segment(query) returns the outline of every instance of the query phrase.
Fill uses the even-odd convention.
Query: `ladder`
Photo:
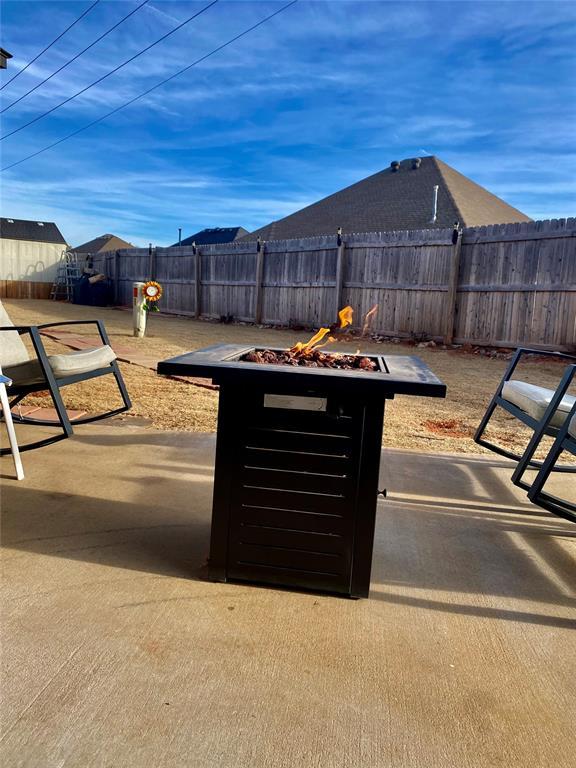
[[[81,276],[81,270],[75,253],[70,251],[63,251],[60,261],[57,266],[57,271],[56,278],[53,284],[50,296],[53,301],[60,300],[71,301],[73,297],[73,287],[75,283]]]

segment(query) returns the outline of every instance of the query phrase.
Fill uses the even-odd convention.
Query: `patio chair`
[[[512,475],[512,482],[528,491],[528,498],[534,503],[556,514],[576,522],[576,494],[574,502],[561,499],[545,492],[543,488],[551,472],[560,470],[576,472],[576,465],[567,465],[563,468],[558,466],[558,460],[563,451],[576,454],[576,398],[566,398],[566,392],[576,375],[576,364],[567,367],[556,391]],[[540,463],[540,470],[531,485],[522,478],[530,466],[532,458],[540,443],[543,436],[552,434],[555,430],[556,438],[544,461]],[[566,413],[558,410],[558,404],[573,401],[570,411]],[[559,425],[554,429],[554,423]]]
[[[519,348],[513,357],[479,425],[474,437],[476,443],[498,454],[514,460],[518,463],[512,479],[515,484],[528,489],[521,479],[523,473],[528,467],[540,469],[543,463],[533,459],[534,453],[544,435],[556,437],[563,426],[569,413],[576,402],[576,398],[566,394],[573,377],[573,371],[576,357],[561,353]],[[533,435],[524,453],[520,455],[488,441],[483,435],[490,420],[497,406],[502,408],[534,431]],[[529,353],[563,359],[572,364],[567,367],[556,391],[516,379],[511,378],[522,356]],[[576,472],[574,465],[555,464],[551,471],[562,472]]]
[[[74,420],[74,425],[94,422],[123,412],[131,408],[131,402],[103,324],[100,320],[87,320],[47,323],[36,326],[14,326],[0,300],[0,363],[6,376],[12,380],[10,409],[30,394],[48,390],[54,405],[58,420],[44,420],[13,414],[13,420],[18,423],[40,426],[60,426],[61,434],[20,446],[20,451],[31,450],[70,437],[73,433],[73,427],[59,391],[65,386],[109,374],[114,376],[124,405],[107,412]],[[102,342],[101,346],[65,354],[47,355],[40,333],[43,329],[64,326],[81,326],[96,325]],[[29,335],[37,358],[32,360],[22,340],[23,335]],[[8,453],[8,449],[1,449],[0,454]]]
[[[576,456],[576,403],[560,431],[528,492],[528,497],[531,502],[555,514],[576,523],[576,492],[574,496],[574,501],[560,498],[544,491],[544,486],[560,455],[564,450]]]

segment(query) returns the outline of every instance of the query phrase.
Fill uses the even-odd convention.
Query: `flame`
[[[326,335],[330,332],[330,328],[320,328],[314,336],[306,343],[298,342],[289,350],[296,355],[308,355],[316,348],[317,350],[319,344]],[[326,343],[319,346],[324,346],[334,340],[331,336]]]
[[[321,344],[322,341],[325,337],[336,326],[332,326],[332,329],[323,327],[316,332],[308,342],[297,342],[294,346],[290,348],[289,352],[295,356],[305,357],[311,355],[313,351],[317,350],[336,340],[333,336],[329,336],[328,339]],[[344,328],[352,323],[353,314],[353,310],[351,306],[346,306],[338,312],[339,322],[340,322],[339,329]]]
[[[379,304],[376,304],[366,313],[363,324],[362,335],[365,335],[369,328],[378,309]]]
[[[340,321],[340,328],[343,328],[352,323],[353,314],[353,310],[351,306],[347,306],[338,312],[338,316]]]
[[[335,337],[331,336],[329,336],[327,341],[323,342],[325,343],[315,345],[314,349],[316,350],[321,348],[331,343],[336,341]]]

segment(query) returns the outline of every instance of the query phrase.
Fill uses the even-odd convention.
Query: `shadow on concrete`
[[[509,520],[506,514],[494,515],[480,511],[472,515],[466,508],[460,512],[409,504],[396,504],[392,499],[381,503],[378,517],[372,576],[372,584],[392,587],[411,588],[508,598],[576,608],[575,575],[575,562],[561,541],[573,541],[574,533],[561,523],[554,525],[544,520],[541,525]]]
[[[506,506],[534,511],[534,506],[529,503],[525,493],[515,488],[509,480],[515,467],[514,462],[468,455],[411,453],[387,449],[382,452],[380,479],[387,486],[391,493],[408,495],[416,499],[420,498],[468,504],[473,503],[482,503],[488,506]]]
[[[176,515],[158,499],[135,503],[67,494],[48,494],[42,491],[21,488],[16,490],[18,501],[16,510],[9,495],[3,502],[3,545],[19,551],[95,563],[118,568],[186,578],[200,578],[208,557],[210,529],[209,508],[203,517],[180,514]],[[7,562],[18,555],[6,555]]]
[[[576,618],[556,616],[484,606],[460,604],[406,596],[402,596],[371,590],[370,597],[387,603],[410,606],[427,610],[478,617],[561,628],[566,629],[576,630]]]
[[[533,509],[517,492],[507,488],[509,466],[469,457],[433,456],[386,450],[383,454],[383,476],[392,496],[379,503],[372,572],[373,598],[432,610],[563,627],[576,628],[576,617],[540,615],[540,605],[576,610],[574,561],[563,544],[576,536],[574,526]],[[10,482],[3,493],[3,543],[15,550],[167,576],[197,579],[204,578],[209,546],[214,436],[156,432],[144,429],[90,432],[88,427],[65,444],[83,457],[94,457],[94,466],[80,464],[76,469],[85,476],[63,484],[74,492],[51,491],[50,473],[60,465],[59,452],[45,452],[47,482],[41,489]],[[103,456],[113,463],[99,466]]]

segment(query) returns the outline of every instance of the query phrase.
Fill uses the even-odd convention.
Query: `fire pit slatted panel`
[[[331,401],[329,407],[332,412],[314,413],[263,407],[264,393],[258,393],[246,406],[245,428],[238,431],[244,438],[239,448],[242,461],[233,481],[227,571],[229,578],[306,586],[313,582],[317,589],[350,592],[355,519],[354,506],[358,469],[362,408],[357,406],[340,406]]]

